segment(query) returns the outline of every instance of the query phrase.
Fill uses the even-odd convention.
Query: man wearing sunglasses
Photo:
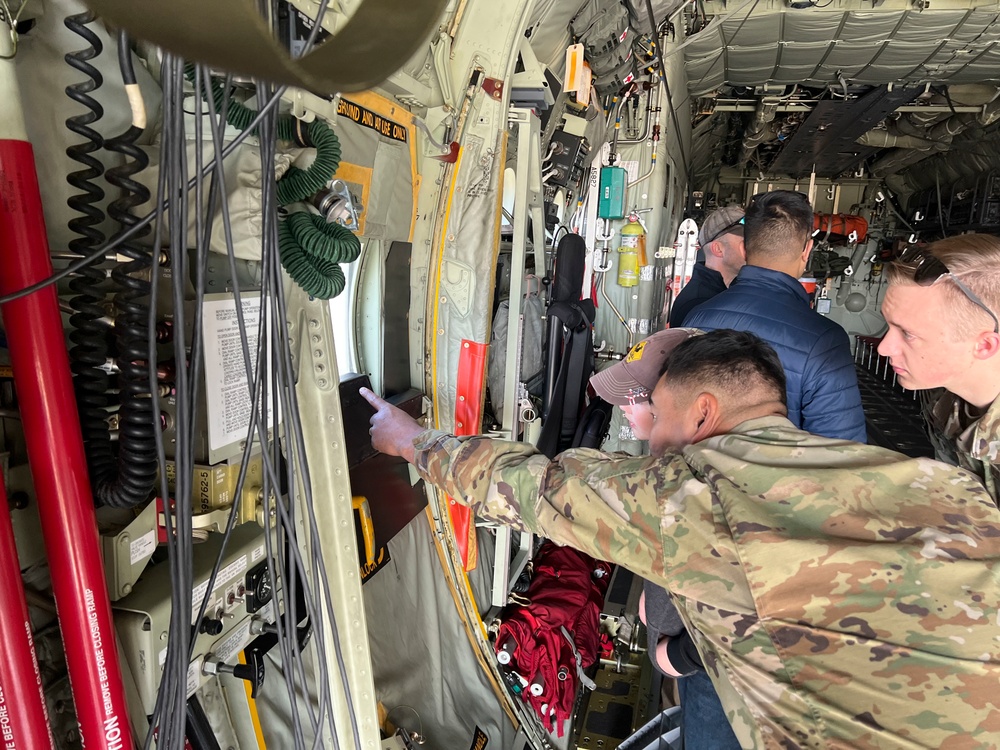
[[[695,264],[690,281],[686,284],[671,305],[669,319],[670,328],[682,327],[684,319],[691,310],[726,290],[747,260],[743,240],[743,228],[744,210],[737,206],[728,206],[712,212],[704,222],[699,233],[699,244],[705,256],[704,262]]]
[[[988,235],[970,234],[950,237],[924,247],[910,246],[887,270],[889,285],[881,308],[889,328],[878,348],[879,354],[888,357],[902,387],[915,390],[947,389],[924,394],[924,410],[938,457],[978,474],[995,501],[1000,501],[1000,341],[997,311],[1000,307],[1000,239]]]
[[[808,296],[798,279],[802,276],[812,249],[813,211],[807,197],[799,192],[776,190],[754,196],[746,209],[744,231],[747,264],[740,271],[729,288],[693,310],[684,320],[684,326],[708,331],[727,328],[752,332],[774,347],[783,365],[787,379],[788,419],[801,429],[825,437],[867,442],[867,434],[850,342],[847,332],[834,322],[810,309]]]

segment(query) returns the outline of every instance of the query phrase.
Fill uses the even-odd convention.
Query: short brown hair
[[[995,313],[1000,309],[1000,238],[991,235],[970,233],[949,237],[930,244],[924,251],[941,261],[953,275],[959,278]],[[961,333],[970,333],[981,326],[985,313],[972,302],[953,284],[948,284],[949,294],[954,304],[955,318]],[[888,265],[887,276],[889,283],[914,284],[915,265],[894,261]]]

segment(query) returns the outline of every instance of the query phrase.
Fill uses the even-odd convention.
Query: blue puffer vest
[[[810,309],[808,296],[799,281],[782,272],[750,265],[743,267],[729,288],[691,311],[684,320],[684,327],[695,327],[706,331],[727,328],[752,332],[774,347],[784,367],[787,379],[788,419],[802,429],[821,436],[866,442],[865,421],[848,334],[839,325]]]

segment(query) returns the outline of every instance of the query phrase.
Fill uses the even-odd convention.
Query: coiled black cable
[[[91,265],[81,269],[69,283],[72,293],[71,340],[74,345],[70,352],[85,450],[92,489],[96,503],[118,508],[134,507],[148,500],[158,471],[154,432],[154,419],[146,369],[146,332],[150,284],[143,279],[151,262],[151,252],[136,241],[146,232],[141,230],[120,246],[120,253],[130,259],[112,270],[112,280],[117,285],[115,333],[120,395],[118,452],[115,456],[107,421],[109,379],[105,370],[109,349],[109,330],[99,319],[107,315],[95,291],[105,279],[105,273]],[[86,140],[67,149],[67,155],[87,167],[66,177],[70,185],[83,192],[68,199],[69,206],[83,215],[70,221],[69,228],[80,236],[70,241],[70,250],[84,257],[106,241],[98,227],[106,218],[97,204],[104,199],[104,191],[94,182],[104,173],[104,166],[93,154],[103,147],[124,157],[125,163],[106,172],[107,181],[125,193],[108,206],[108,212],[125,230],[139,222],[130,209],[149,201],[149,190],[131,178],[148,165],[148,156],[134,144],[144,130],[133,125],[125,133],[107,142],[90,126],[103,116],[103,110],[90,94],[104,83],[100,72],[88,62],[104,51],[102,41],[87,25],[95,20],[90,12],[67,17],[64,24],[91,44],[89,48],[65,55],[66,62],[89,78],[65,89],[68,96],[89,110],[66,121],[67,128]],[[119,39],[125,45],[123,75],[126,83],[135,83],[126,37]]]
[[[109,348],[109,329],[99,320],[107,314],[101,303],[105,300],[95,292],[105,280],[105,274],[92,264],[79,270],[68,285],[73,295],[70,304],[75,313],[70,317],[72,347],[69,351],[83,438],[90,477],[101,476],[115,468],[106,411],[109,379],[105,370]],[[90,47],[64,55],[66,63],[86,76],[86,80],[66,87],[65,94],[88,111],[66,119],[66,127],[84,141],[66,148],[66,154],[85,168],[67,175],[67,183],[80,192],[67,199],[68,206],[82,215],[69,220],[68,227],[76,236],[69,243],[69,250],[81,256],[92,255],[106,240],[99,227],[106,217],[98,204],[104,199],[104,192],[96,182],[104,172],[103,164],[92,154],[103,147],[103,137],[90,126],[103,117],[103,107],[90,95],[104,83],[101,73],[88,62],[103,52],[102,40],[87,26],[95,20],[94,13],[86,12],[66,17],[64,25],[87,42]]]
[[[91,478],[98,502],[113,507],[134,507],[146,501],[153,490],[158,471],[153,402],[150,396],[147,357],[150,282],[148,272],[152,262],[152,250],[138,241],[150,231],[147,227],[122,244],[119,253],[130,260],[118,264],[112,271],[112,279],[118,288],[115,298],[116,311],[115,328],[120,392],[118,458],[116,470]],[[108,183],[121,190],[123,195],[108,205],[108,214],[126,231],[140,222],[131,210],[149,201],[150,193],[147,187],[131,178],[150,164],[147,152],[135,145],[144,131],[145,114],[140,98],[139,113],[133,112],[133,124],[126,132],[105,142],[105,148],[124,157],[124,163],[106,171]],[[119,60],[125,87],[137,86],[128,36],[123,30],[119,35]]]
[[[149,391],[147,356],[148,298],[151,286],[147,278],[152,259],[151,250],[137,241],[148,229],[121,245],[119,253],[130,259],[113,268],[112,279],[119,289],[115,296],[116,315],[115,328],[120,394],[118,460],[114,470],[91,478],[98,501],[112,507],[133,507],[146,501],[153,489],[158,470],[153,409]],[[149,165],[149,158],[145,151],[135,145],[144,130],[133,125],[123,134],[105,142],[105,149],[125,156],[125,164],[107,170],[106,180],[123,191],[123,195],[108,205],[108,215],[126,230],[138,222],[131,210],[149,200],[150,194],[146,187],[131,178]]]

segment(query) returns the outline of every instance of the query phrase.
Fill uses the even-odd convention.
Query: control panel
[[[191,593],[194,618],[207,595],[209,605],[200,621],[191,623],[198,628],[187,676],[188,696],[219,672],[228,672],[252,682],[254,694],[263,680],[263,662],[240,665],[238,656],[256,637],[270,630],[275,620],[274,605],[275,584],[267,563],[264,532],[253,524],[235,527],[226,547],[218,574],[210,593],[208,589],[210,575],[221,548],[222,535],[214,535],[194,549],[194,585]],[[166,658],[171,605],[168,593],[171,589],[169,564],[150,565],[132,593],[114,605],[114,619],[127,666],[131,672],[145,713],[152,713]]]

